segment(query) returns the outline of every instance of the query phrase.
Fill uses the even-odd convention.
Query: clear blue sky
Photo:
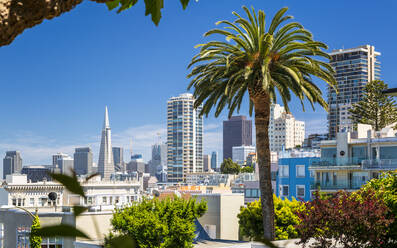
[[[224,19],[233,20],[232,11],[242,12],[241,8],[243,4],[264,10],[269,20],[278,9],[284,6],[290,6],[289,13],[314,34],[315,38],[328,44],[331,49],[354,47],[365,44],[372,44],[381,53],[382,77],[391,87],[397,87],[396,61],[397,55],[396,43],[397,5],[395,1],[349,1],[343,0],[325,1],[311,0],[299,1],[275,0],[271,1],[213,0],[192,1],[184,12],[178,1],[166,1],[160,26],[156,27],[144,13],[143,0],[136,6],[120,14],[108,11],[106,6],[86,1],[70,12],[25,31],[10,46],[0,47],[0,157],[8,149],[21,150],[25,164],[49,164],[51,154],[59,151],[71,154],[74,146],[91,145],[97,154],[105,105],[108,105],[114,145],[121,145],[128,149],[129,139],[133,139],[134,152],[143,153],[145,160],[149,160],[150,145],[155,142],[156,133],[161,133],[165,142],[166,101],[169,97],[185,92],[188,83],[186,66],[196,51],[193,46],[204,41],[202,34],[213,27],[216,21]],[[310,111],[302,112],[295,98],[291,104],[293,115],[307,123],[307,133],[326,130],[326,113],[318,107],[316,112]],[[217,119],[211,117],[205,120],[205,153],[215,149],[221,152],[222,137],[221,130],[223,116]],[[320,86],[325,90],[324,83],[319,81]]]

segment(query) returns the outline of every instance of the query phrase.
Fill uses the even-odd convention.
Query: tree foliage
[[[351,118],[354,124],[356,125],[360,123],[363,124],[368,124],[372,126],[376,131],[378,131],[387,126],[396,122],[397,122],[397,105],[395,101],[392,96],[386,95],[382,92],[388,88],[387,84],[380,80],[376,80],[370,82],[366,84],[362,100],[352,106],[354,107],[348,111],[351,113]]]
[[[296,214],[297,211],[302,211],[304,208],[304,204],[301,202],[294,199],[293,200],[283,199],[273,196],[274,200],[275,212],[275,230],[276,240],[282,240],[289,239],[298,238],[298,233],[294,226],[300,223],[300,220]],[[260,201],[255,201],[247,204],[247,207],[241,207],[239,215],[238,215],[241,234],[253,240],[258,241],[263,241],[263,233],[262,216],[261,205]]]
[[[221,172],[221,173],[226,174],[239,174],[240,170],[240,166],[236,163],[230,158],[228,158],[223,161],[220,168]]]
[[[325,199],[316,194],[313,200],[305,203],[305,207],[303,211],[298,211],[297,213],[301,221],[296,227],[300,235],[301,241],[299,242],[305,246],[310,239],[314,238],[315,242],[311,247],[325,248],[330,247],[335,247],[335,244],[341,245],[346,248],[369,248],[384,247],[388,240],[388,235],[389,227],[393,220],[387,215],[388,209],[382,200],[376,195],[374,191],[360,191],[351,193],[340,191],[333,197]]]
[[[25,29],[30,28],[42,22],[47,19],[51,19],[71,10],[84,1],[80,0],[22,0],[18,1],[12,0],[2,0],[0,3],[0,46],[8,45],[14,40],[16,36],[22,33]],[[158,25],[161,18],[161,11],[164,6],[164,0],[144,0],[145,8],[145,16],[150,15],[153,22]],[[118,8],[117,13],[130,8],[136,4],[139,0],[90,0],[99,3],[106,3],[109,9],[110,10]],[[191,0],[180,0],[180,1],[184,10],[190,1]]]
[[[111,221],[113,228],[113,232],[118,236],[127,236],[136,241],[138,248],[154,248],[158,247],[171,248],[175,247],[188,248],[193,247],[192,243],[195,229],[194,220],[202,216],[207,211],[207,206],[204,201],[198,202],[194,199],[186,200],[176,197],[163,200],[154,199],[150,200],[146,199],[139,203],[136,203],[129,207],[122,209],[116,210]],[[112,240],[108,238],[107,240]]]
[[[294,17],[285,15],[288,8],[283,8],[278,11],[268,25],[265,24],[265,13],[260,9],[257,13],[253,7],[251,11],[244,6],[245,18],[233,11],[233,15],[237,18],[233,22],[227,21],[219,21],[216,25],[224,25],[224,29],[219,28],[211,30],[205,33],[205,38],[216,34],[216,38],[204,44],[197,45],[200,49],[199,53],[193,57],[188,67],[193,69],[188,76],[191,80],[188,88],[194,87],[195,108],[203,104],[201,113],[207,116],[213,110],[216,117],[227,107],[229,118],[236,110],[238,113],[247,93],[249,100],[249,111],[250,115],[255,111],[256,140],[263,218],[264,232],[265,238],[274,239],[274,211],[271,180],[269,138],[268,131],[270,116],[270,106],[280,97],[287,111],[289,111],[288,104],[294,94],[299,99],[303,108],[305,100],[311,104],[314,109],[314,103],[319,103],[322,107],[327,108],[327,102],[323,99],[321,89],[314,83],[313,78],[316,77],[323,80],[335,89],[334,71],[329,63],[323,61],[324,57],[327,61],[331,57],[323,50],[328,48],[324,43],[314,40],[313,35],[298,22],[288,22]]]
[[[42,238],[41,236],[37,235],[37,230],[40,229],[40,221],[38,215],[36,214],[33,219],[31,227],[30,238],[29,236],[30,247],[33,248],[41,248]]]
[[[254,172],[254,168],[250,166],[245,166],[240,169],[240,173],[252,173]]]
[[[397,247],[397,219],[396,221],[397,213],[397,169],[396,171],[384,173],[379,179],[373,179],[363,186],[362,190],[367,192],[368,191],[373,191],[377,196],[381,198],[386,205],[388,207],[389,211],[387,215],[392,219],[393,219],[393,223],[390,225],[390,229],[389,233],[390,243],[389,247]]]

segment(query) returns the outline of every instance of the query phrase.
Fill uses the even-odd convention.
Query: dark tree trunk
[[[82,2],[82,0],[0,0],[0,46],[8,45],[14,40],[16,36],[22,33],[25,29],[30,28],[40,23],[46,19],[51,19],[69,11]],[[91,0],[100,3],[111,1],[109,0]]]
[[[274,231],[274,212],[273,193],[271,179],[271,158],[270,154],[268,130],[270,114],[270,97],[266,94],[261,94],[253,98],[255,114],[256,141],[257,157],[257,161],[259,168],[259,178],[261,195],[261,199],[263,219],[264,237],[269,240],[274,240],[275,236]]]

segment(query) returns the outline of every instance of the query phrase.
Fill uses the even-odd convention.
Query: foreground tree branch
[[[0,0],[0,46],[8,45],[20,34],[26,29],[34,26],[42,22],[47,19],[51,19],[69,11],[82,2],[82,0]],[[144,0],[146,8],[145,15],[152,15],[152,21],[157,25],[161,17],[161,10],[163,7],[164,0]],[[130,8],[136,4],[139,0],[90,0],[99,3],[107,3],[109,10],[118,8],[117,13]],[[180,1],[184,10],[185,9],[190,0],[180,0]]]

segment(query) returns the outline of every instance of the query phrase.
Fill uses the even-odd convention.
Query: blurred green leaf
[[[126,235],[122,235],[120,236],[112,237],[111,239],[107,241],[107,245],[104,247],[121,248],[133,248],[137,247],[136,242],[135,240],[134,240],[130,237]]]
[[[180,0],[181,3],[183,7],[183,9],[187,9],[186,8],[190,0]]]
[[[161,10],[164,6],[164,0],[144,0],[146,8],[145,13],[146,16],[150,14],[152,18],[152,20],[155,24],[156,26],[158,25],[161,18]]]
[[[43,227],[39,229],[37,229],[36,236],[47,237],[81,237],[85,238],[90,239],[86,234],[81,231],[70,225],[62,224],[59,225]]]
[[[116,0],[112,1],[106,2],[106,4],[108,8],[108,10],[112,10],[117,7],[118,7],[118,6],[120,2],[120,0]]]
[[[78,216],[82,213],[88,210],[88,209],[87,207],[79,206],[73,206],[73,211],[75,216]]]
[[[87,181],[96,176],[101,175],[99,173],[95,173],[90,175],[84,180]]]
[[[78,181],[76,176],[75,175],[72,177],[67,175],[54,173],[50,173],[50,175],[52,178],[60,183],[65,186],[65,188],[69,190],[72,194],[73,193],[77,194],[83,197],[85,197],[85,195],[82,187]]]

